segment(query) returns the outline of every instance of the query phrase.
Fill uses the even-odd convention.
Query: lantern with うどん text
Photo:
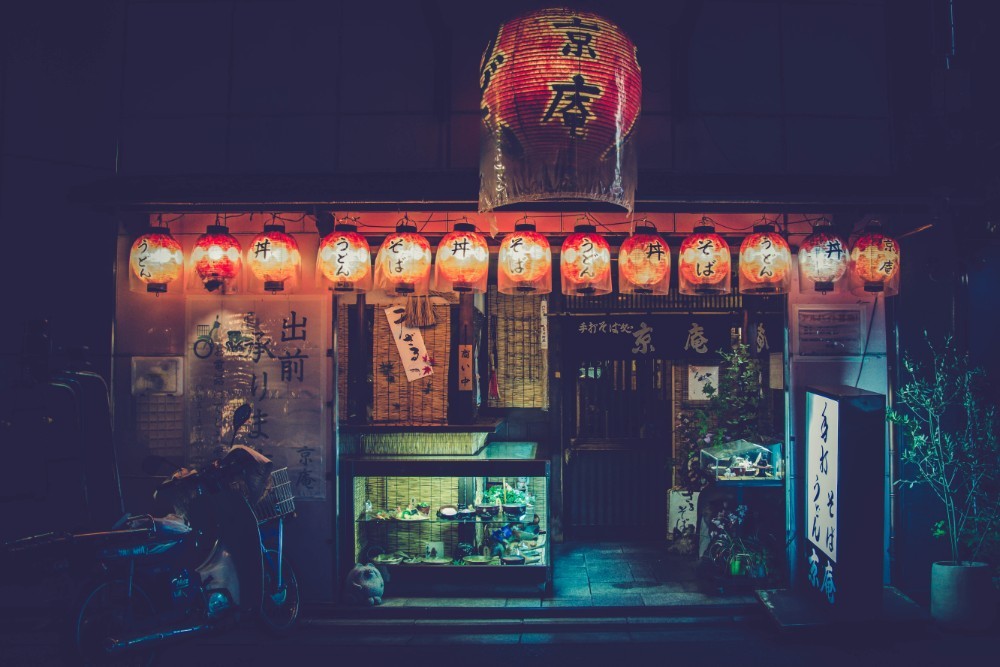
[[[863,234],[855,242],[851,249],[850,256],[849,283],[851,293],[860,296],[870,296],[874,295],[893,296],[899,292],[900,256],[899,244],[896,240],[884,234],[880,224],[874,220],[866,228]]]
[[[633,136],[641,106],[641,75],[635,46],[618,26],[596,14],[563,8],[549,8],[530,12],[502,24],[486,49],[480,63],[482,130],[480,212],[519,202],[571,198],[609,202],[633,210],[636,168]]]
[[[619,279],[619,292],[623,294],[657,294],[664,295],[669,293],[670,275],[670,248],[652,225],[639,225],[632,236],[624,240],[619,249],[618,257]]]
[[[137,280],[133,284],[132,290],[158,294],[167,293],[169,283],[183,284],[181,280],[184,260],[182,248],[166,227],[151,227],[133,242],[129,259],[133,277]]]
[[[566,237],[560,249],[560,269],[562,292],[567,295],[601,295],[610,293],[612,288],[611,279],[611,260],[609,244],[602,235],[597,233],[594,225],[580,224],[575,226],[574,233]]]
[[[337,292],[366,292],[372,288],[373,276],[371,254],[368,242],[357,230],[356,224],[338,223],[333,232],[325,236],[320,243],[317,258],[317,273],[333,285],[332,289]]]
[[[688,295],[727,294],[731,291],[730,283],[731,259],[729,245],[722,237],[715,233],[714,226],[706,224],[695,226],[693,233],[684,239],[680,247],[678,261],[679,293]]]
[[[277,292],[291,290],[298,285],[301,271],[301,257],[297,243],[293,237],[285,232],[285,226],[281,224],[269,224],[264,226],[264,231],[253,238],[247,251],[247,265],[257,282],[255,291]]]
[[[534,223],[521,222],[516,224],[513,232],[504,237],[498,253],[498,292],[506,294],[547,294],[552,292],[552,261],[550,244],[545,236],[537,232]]]
[[[431,248],[426,238],[417,233],[417,227],[409,224],[399,224],[395,232],[387,235],[378,252],[375,264],[375,286],[394,296],[425,295],[429,293],[430,272],[432,259]]]
[[[739,259],[739,283],[741,292],[751,294],[783,294],[788,292],[791,282],[791,254],[789,245],[782,236],[775,231],[774,225],[762,224],[754,227],[754,231],[745,238],[741,245]]]
[[[847,245],[829,224],[820,224],[800,244],[798,252],[798,265],[800,289],[804,291],[811,285],[816,292],[825,293],[833,290],[836,283],[847,274],[849,263],[849,254]]]
[[[481,293],[485,292],[489,267],[489,251],[486,241],[471,223],[462,222],[454,224],[454,230],[443,237],[437,249],[435,265],[435,278],[436,290],[447,291]]]
[[[209,225],[205,233],[199,236],[191,253],[190,262],[192,268],[189,272],[191,287],[200,287],[209,292],[224,294],[233,293],[241,291],[242,267],[242,248],[238,240],[230,234],[227,226],[215,224]]]

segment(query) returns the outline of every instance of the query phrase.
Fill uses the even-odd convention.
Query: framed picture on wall
[[[863,304],[839,304],[828,306],[794,306],[791,327],[791,332],[795,347],[794,353],[803,357],[860,357],[864,351],[864,344],[867,306]]]
[[[718,391],[719,366],[711,366],[689,365],[687,369],[685,398],[688,403],[707,403],[712,396],[706,390],[710,385],[714,391]]]

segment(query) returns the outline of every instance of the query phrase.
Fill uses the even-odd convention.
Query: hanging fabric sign
[[[384,311],[389,323],[389,327],[398,350],[402,365],[405,370],[407,380],[411,382],[433,374],[433,367],[426,349],[424,340],[419,328],[405,324],[405,308],[399,305],[389,307]]]
[[[223,301],[215,299],[188,299],[186,309],[187,338],[185,392],[188,441],[187,459],[190,464],[201,465],[224,454],[232,443],[251,447],[273,460],[275,469],[287,467],[296,499],[325,499],[326,495],[325,442],[326,428],[323,405],[326,383],[324,344],[328,335],[320,299],[305,297],[284,299],[227,298]],[[233,412],[246,403],[252,408],[250,419],[233,435]]]

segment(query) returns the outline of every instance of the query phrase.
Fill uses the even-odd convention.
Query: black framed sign
[[[847,357],[863,355],[863,336],[864,306],[847,304],[842,306],[826,307],[799,306],[795,308],[793,323],[797,354],[801,356]]]

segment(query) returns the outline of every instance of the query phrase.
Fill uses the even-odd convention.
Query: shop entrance
[[[569,539],[603,540],[607,539],[648,540],[662,532],[666,491],[670,483],[671,363],[651,355],[610,355],[598,349],[590,356],[575,354],[565,364],[564,393],[572,420],[563,449],[565,530]],[[582,335],[569,321],[564,336],[567,341]],[[583,350],[586,346],[568,345],[568,349]]]

